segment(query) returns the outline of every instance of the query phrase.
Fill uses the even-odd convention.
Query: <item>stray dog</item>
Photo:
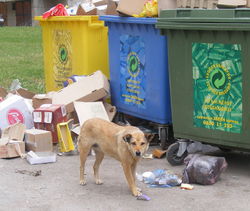
[[[95,153],[96,159],[93,167],[95,179],[95,184],[103,184],[99,177],[99,167],[103,159],[105,154],[110,156],[121,162],[129,187],[133,195],[137,196],[141,195],[140,189],[136,187],[135,180],[136,180],[135,176],[136,166],[138,162],[142,156],[146,151],[153,136],[154,135],[148,134],[144,135],[144,134],[139,128],[131,126],[120,126],[114,123],[101,119],[97,118],[93,118],[86,121],[82,126],[78,140],[78,148],[80,155],[80,184],[85,186],[86,182],[84,176],[85,163],[88,155],[92,147]]]

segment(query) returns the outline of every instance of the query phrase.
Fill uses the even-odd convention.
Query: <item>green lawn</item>
[[[45,91],[43,63],[42,41],[41,28],[39,27],[0,27],[0,87],[9,88],[11,83],[14,79],[18,79],[21,83],[22,87],[34,92],[39,93],[44,93]]]

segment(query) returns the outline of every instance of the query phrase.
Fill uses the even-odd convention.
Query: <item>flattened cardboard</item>
[[[97,10],[94,4],[92,3],[83,3],[79,4],[76,15],[95,15],[97,14]]]
[[[71,84],[55,93],[52,98],[52,103],[55,104],[64,104],[66,107],[67,112],[69,113],[74,111],[74,107],[73,103],[74,101],[89,102],[93,102],[101,99],[109,95],[109,84],[108,80],[104,74],[100,71],[97,71],[92,74],[87,76],[80,79],[76,82]]]
[[[246,6],[247,4],[247,0],[218,0],[218,5],[230,7]]]
[[[108,121],[110,121],[104,106],[102,102],[74,102],[75,109],[77,113],[80,124],[80,126],[82,126],[86,120],[93,118],[100,118],[104,119]]]
[[[19,95],[24,98],[28,99],[32,99],[35,94],[35,93],[32,92],[27,90],[28,89],[20,88],[16,90],[15,89],[15,94]]]
[[[141,13],[143,9],[144,3],[148,0],[120,0],[118,4],[117,11],[123,14],[130,16],[132,16],[136,14],[137,15]]]
[[[22,123],[18,123],[16,124],[11,126],[2,131],[2,135],[0,141],[0,158],[8,158],[19,157],[20,155],[25,153],[25,145],[23,141],[24,133],[25,129],[25,125],[21,124]]]
[[[35,129],[30,129],[25,131],[25,143],[26,149],[27,151],[42,152],[49,151],[53,151],[52,136],[51,132],[50,131]]]
[[[107,6],[107,7],[106,15],[119,15],[119,12],[118,14],[117,10],[118,2],[120,1],[114,0],[109,0]]]

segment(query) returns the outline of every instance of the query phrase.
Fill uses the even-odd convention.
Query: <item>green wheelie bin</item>
[[[192,140],[217,146],[223,149],[234,149],[250,151],[250,9],[218,9],[214,10],[186,9],[162,10],[156,26],[161,29],[161,33],[168,37],[169,70],[170,78],[170,87],[172,115],[174,134],[176,138]],[[181,163],[187,154],[185,149],[179,150],[180,143],[176,142],[173,146],[170,146],[167,154],[167,158],[170,163],[175,164]]]

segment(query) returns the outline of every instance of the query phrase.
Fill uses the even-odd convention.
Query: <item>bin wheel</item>
[[[160,143],[162,150],[165,150],[167,147],[167,128],[162,128],[160,131]]]
[[[166,154],[166,158],[169,163],[174,166],[183,164],[185,158],[188,154],[188,153],[186,150],[181,157],[177,156],[177,155],[179,148],[179,143],[174,143],[169,146]]]

